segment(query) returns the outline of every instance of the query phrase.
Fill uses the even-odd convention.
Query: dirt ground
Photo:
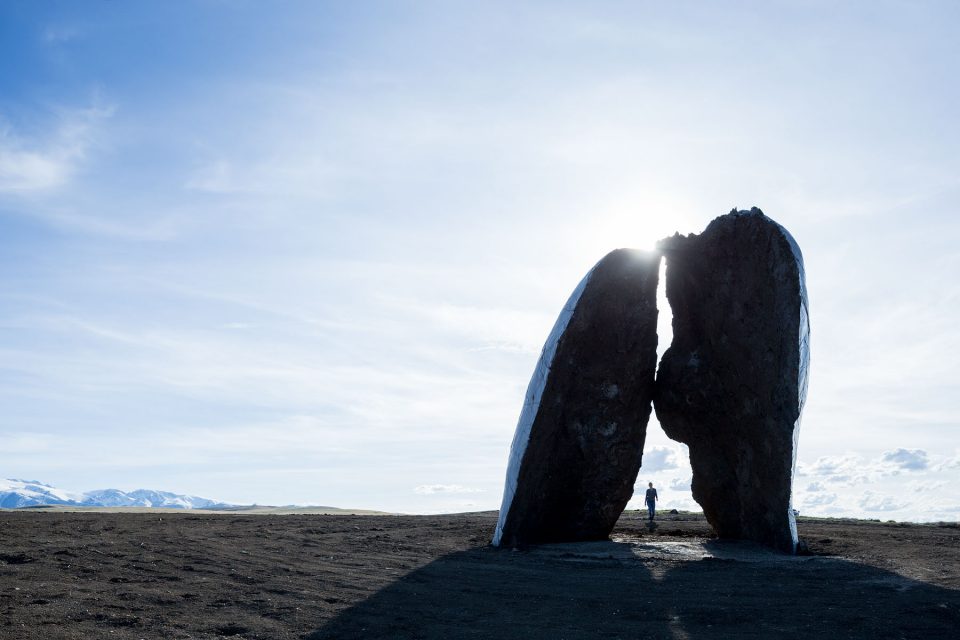
[[[0,511],[0,639],[114,638],[119,639],[188,638],[537,638],[548,639],[605,638],[960,638],[960,528],[957,524],[921,525],[865,521],[801,519],[799,528],[813,555],[792,558],[742,543],[716,541],[701,515],[660,515],[657,529],[650,532],[637,512],[624,513],[610,541],[503,550],[488,547],[496,513],[435,516],[261,515]]]

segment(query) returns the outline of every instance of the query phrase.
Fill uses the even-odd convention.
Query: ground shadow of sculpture
[[[809,354],[809,320],[803,261],[797,243],[783,227],[755,208],[718,217],[700,235],[676,236],[661,241],[655,253],[620,250],[610,253],[589,272],[570,297],[545,344],[529,386],[511,448],[502,505],[493,538],[495,547],[607,538],[630,497],[639,470],[651,403],[667,436],[688,445],[693,476],[692,493],[720,537],[752,540],[792,554],[798,543],[791,496],[800,418],[806,395]],[[673,341],[656,368],[656,292],[661,255],[666,259],[666,291],[673,313]]]
[[[682,562],[649,562],[632,555],[631,545],[607,541],[593,543],[588,553],[539,553],[536,546],[525,552],[479,548],[447,555],[409,574],[344,612],[305,638],[312,640],[363,638],[423,639],[496,638],[554,639],[635,638],[705,639],[752,637],[803,638],[944,638],[953,637],[960,622],[960,592],[906,579],[900,575],[838,559],[779,556],[783,562],[752,562],[712,559]],[[660,567],[673,567],[658,575],[654,573]]]

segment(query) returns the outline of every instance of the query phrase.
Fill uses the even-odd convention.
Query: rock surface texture
[[[657,324],[656,295],[660,255],[623,249],[611,252],[590,271],[570,297],[546,343],[526,395],[511,450],[503,501],[492,544],[502,546],[607,538],[631,496],[640,464],[652,399],[656,366]]]
[[[693,472],[692,493],[720,537],[748,539],[792,553],[798,541],[791,503],[791,488],[800,418],[806,392],[809,326],[802,256],[790,233],[755,208],[748,211],[734,211],[713,221],[702,234],[669,238],[658,244],[666,259],[666,291],[673,315],[673,342],[662,358],[657,376],[655,406],[657,416],[667,436],[688,444]]]

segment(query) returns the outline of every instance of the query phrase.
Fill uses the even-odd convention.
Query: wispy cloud
[[[893,451],[884,452],[881,458],[881,462],[892,464],[899,470],[916,471],[928,468],[929,464],[928,456],[926,451],[915,449],[908,450],[900,448]]]
[[[801,504],[802,508],[816,508],[834,504],[837,500],[838,496],[836,493],[817,492],[804,498]]]
[[[877,495],[870,491],[866,491],[862,496],[858,504],[865,512],[879,512],[896,511],[901,510],[906,507],[910,503],[898,501],[895,497],[887,495]]]
[[[443,494],[461,494],[480,493],[484,491],[483,489],[470,488],[455,484],[431,484],[429,485],[420,485],[415,487],[413,491],[418,494],[424,495]]]
[[[654,447],[644,452],[641,467],[642,472],[656,472],[673,469],[678,467],[677,452],[675,449],[666,447]]]
[[[927,452],[919,449],[899,449],[884,452],[876,459],[867,459],[857,454],[848,454],[821,457],[811,464],[800,462],[798,472],[799,477],[808,477],[825,481],[850,485],[861,484],[883,476],[896,476],[903,472],[917,472],[930,468],[930,461]],[[820,482],[814,482],[812,486],[821,487]]]
[[[0,194],[26,193],[51,190],[60,187],[68,181],[86,156],[95,139],[97,128],[115,112],[113,107],[94,106],[80,109],[60,109],[56,115],[49,133],[34,137],[21,136],[8,124],[0,128]]]
[[[44,44],[54,46],[60,45],[74,41],[84,36],[86,29],[79,24],[52,24],[43,29],[41,39]]]
[[[863,517],[878,512],[895,512],[897,518],[928,521],[947,518],[948,509],[960,496],[953,486],[958,478],[955,470],[944,464],[950,458],[941,454],[930,453],[924,450],[900,448],[883,452],[873,458],[851,453],[822,457],[811,463],[800,462],[796,479],[794,504],[808,515],[831,515],[844,514]]]
[[[948,458],[940,463],[937,467],[938,470],[955,470],[960,469],[960,455],[956,455]]]

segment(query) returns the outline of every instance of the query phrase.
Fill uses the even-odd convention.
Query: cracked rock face
[[[493,543],[498,546],[601,539],[606,539],[631,496],[640,464],[653,393],[656,364],[657,324],[656,295],[660,255],[640,251],[616,250],[607,255],[584,278],[567,303],[545,345],[527,392],[511,450],[503,501]]]
[[[688,444],[693,475],[693,496],[720,537],[748,539],[793,553],[798,539],[791,504],[791,489],[800,417],[806,393],[809,327],[802,256],[790,234],[758,209],[731,212],[714,220],[701,235],[669,237],[658,245],[666,259],[666,290],[673,314],[673,342],[662,358],[657,376],[655,406],[657,416],[668,437]]]

